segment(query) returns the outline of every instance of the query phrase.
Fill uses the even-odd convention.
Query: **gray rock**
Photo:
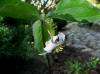
[[[94,50],[90,48],[85,48],[87,49],[83,49],[82,52],[90,52]]]
[[[81,37],[80,39],[83,40],[81,41],[86,40],[86,37],[82,36]]]
[[[94,56],[100,58],[100,53],[99,53],[95,51],[90,53],[93,57]]]
[[[100,38],[100,33],[95,33],[96,38]]]
[[[90,41],[89,46],[90,47],[95,47],[96,45],[96,41]]]
[[[72,42],[68,41],[70,42],[66,42],[66,46],[71,46],[72,44]]]
[[[83,49],[87,47],[84,45],[78,44],[74,44],[73,47]]]
[[[96,44],[95,49],[100,49],[100,44]]]
[[[97,44],[100,44],[100,40],[95,42],[97,42]]]
[[[86,40],[90,41],[95,40],[96,40],[96,39],[94,36],[90,35],[86,37]]]
[[[84,45],[87,45],[88,43],[88,41],[87,40],[83,40],[80,42]]]
[[[75,44],[79,44],[81,41],[78,39],[73,39],[73,43]]]
[[[90,32],[94,37],[97,32],[93,31]]]
[[[97,44],[98,47],[100,47],[100,44]]]
[[[87,33],[83,36],[87,37],[91,35],[90,33]]]
[[[94,52],[100,53],[100,49],[99,49]]]

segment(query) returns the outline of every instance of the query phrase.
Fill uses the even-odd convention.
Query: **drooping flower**
[[[64,43],[65,39],[65,35],[61,32],[59,32],[59,34],[55,36],[53,36],[50,40],[45,43],[45,49],[44,47],[45,53],[39,54],[40,55],[44,55],[49,53],[53,53],[51,52],[58,46],[62,45]]]

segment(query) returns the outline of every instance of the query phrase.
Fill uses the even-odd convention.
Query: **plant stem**
[[[43,26],[45,22],[43,21],[45,20],[41,20],[41,29],[42,35],[43,45],[45,48],[45,42],[44,35]],[[51,65],[49,55],[47,54],[46,56],[48,64],[48,70],[49,74],[52,74]]]

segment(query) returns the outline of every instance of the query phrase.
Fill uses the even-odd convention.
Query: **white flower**
[[[60,45],[64,43],[65,39],[65,35],[64,34],[60,32],[58,35],[54,36],[48,41],[45,43],[46,48],[45,46],[44,50],[47,52],[40,54],[38,55],[44,55],[48,53],[50,53],[54,50],[53,49]]]

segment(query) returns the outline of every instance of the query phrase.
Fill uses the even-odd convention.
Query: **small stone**
[[[87,49],[83,49],[82,52],[90,52],[94,50],[90,48],[85,48]]]
[[[99,49],[95,51],[98,53],[100,53],[100,49]]]
[[[82,42],[78,39],[74,39],[73,42],[74,44],[78,44]]]
[[[72,42],[68,42],[67,41],[66,46],[71,46],[72,44]]]
[[[76,48],[78,48],[83,49],[87,47],[85,45],[77,44],[72,45]]]
[[[89,43],[89,47],[95,47],[96,45],[96,41],[92,41]]]
[[[100,44],[98,44],[94,47],[97,49],[100,49]]]
[[[100,33],[95,33],[95,36],[98,38],[100,38]]]
[[[86,37],[86,40],[93,41],[91,40],[96,40],[96,38],[94,36],[90,35]]]
[[[100,44],[97,44],[98,47],[100,47]]]
[[[100,58],[100,53],[99,53],[95,51],[90,53],[92,54],[90,55]]]
[[[83,35],[81,38],[81,40],[85,40],[86,39]]]
[[[100,41],[97,41],[97,44],[100,44]]]
[[[98,33],[93,31],[91,33],[94,37],[96,33]]]
[[[90,36],[90,33],[87,33],[84,35],[85,37]]]
[[[83,40],[81,43],[81,44],[86,45],[88,44],[88,41],[87,40]]]

